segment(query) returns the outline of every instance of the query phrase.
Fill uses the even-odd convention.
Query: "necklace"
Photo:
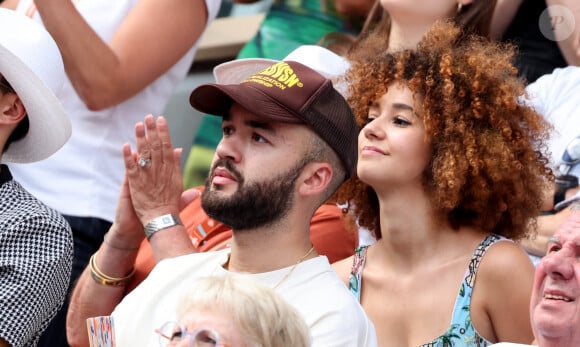
[[[308,251],[308,252],[301,257],[292,267],[288,272],[277,284],[272,287],[273,289],[277,289],[284,281],[288,279],[288,278],[293,272],[298,265],[308,256],[314,251],[314,247],[312,246]]]

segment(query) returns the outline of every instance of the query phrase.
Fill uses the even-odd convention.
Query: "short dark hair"
[[[15,93],[15,91],[10,84],[5,78],[5,77],[0,75],[1,76],[0,81],[0,91],[4,94],[11,93]]]
[[[26,136],[29,130],[29,120],[27,114],[19,123],[12,133],[11,133],[6,142],[2,151],[3,153],[9,148],[10,144],[16,141],[20,140]],[[7,81],[3,75],[0,80],[0,90],[3,94],[16,93],[15,91],[8,81]]]

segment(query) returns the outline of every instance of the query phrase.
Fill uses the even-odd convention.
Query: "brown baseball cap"
[[[356,167],[358,128],[352,110],[344,98],[333,86],[332,81],[326,78],[316,71],[296,61],[280,61],[258,71],[236,84],[204,84],[194,89],[190,96],[190,103],[196,109],[202,112],[221,116],[226,115],[234,101],[258,116],[277,122],[292,123],[303,123],[315,131],[336,153],[341,160],[348,178],[352,175]],[[225,63],[232,74],[238,68],[247,68],[247,64],[242,61],[238,64],[234,62]]]

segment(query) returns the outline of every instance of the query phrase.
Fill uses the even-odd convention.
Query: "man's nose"
[[[236,140],[234,136],[229,136],[226,138],[222,138],[217,147],[216,152],[217,156],[221,159],[229,159],[236,163],[241,160],[241,144]]]
[[[545,269],[547,274],[552,277],[556,279],[560,279],[567,280],[571,279],[574,275],[573,259],[575,259],[575,255],[571,254],[570,250],[566,249],[560,250],[560,251],[546,255],[542,260]]]

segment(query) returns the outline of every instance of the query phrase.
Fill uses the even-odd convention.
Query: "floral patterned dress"
[[[464,346],[483,347],[493,345],[488,341],[478,334],[471,322],[470,309],[470,303],[475,279],[479,265],[485,253],[490,246],[499,241],[510,241],[507,239],[498,235],[493,234],[488,236],[479,244],[470,260],[469,264],[460,287],[458,296],[456,300],[450,326],[448,330],[441,336],[429,343],[423,345],[420,347],[457,347]],[[349,281],[349,288],[360,303],[362,279],[362,274],[366,259],[366,253],[369,246],[363,246],[356,249],[350,276]]]

